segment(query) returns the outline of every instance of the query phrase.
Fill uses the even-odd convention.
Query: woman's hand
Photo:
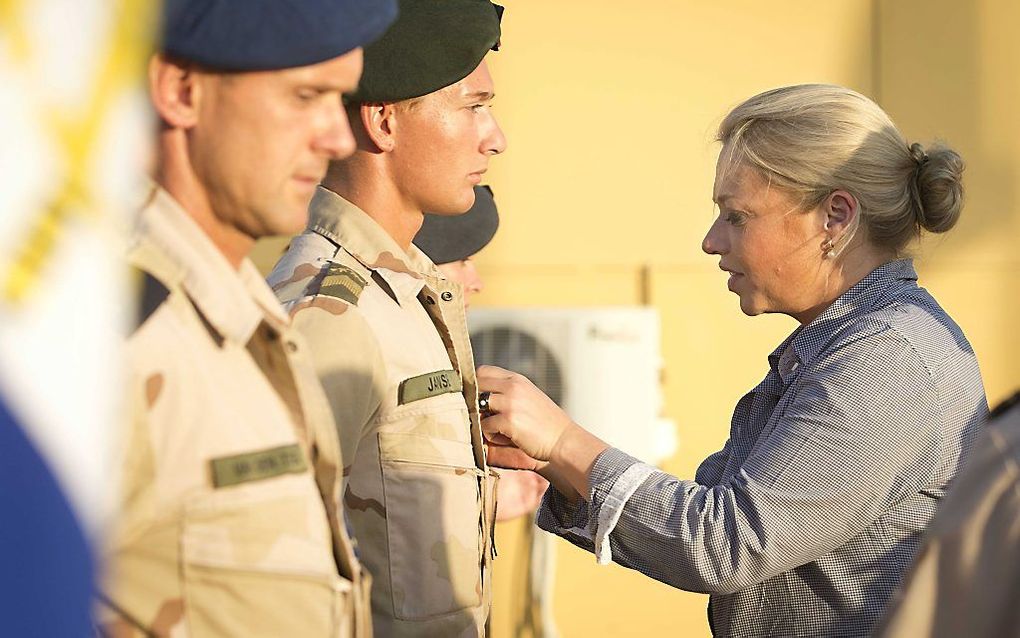
[[[497,489],[497,513],[496,520],[501,522],[515,519],[526,514],[533,512],[537,509],[545,492],[549,485],[548,481],[536,473],[528,471],[503,470],[498,472],[500,476]]]
[[[482,429],[490,444],[490,453],[506,457],[503,461],[507,466],[525,469],[541,469],[536,466],[527,466],[528,462],[522,455],[513,453],[512,448],[498,450],[509,442],[534,461],[548,461],[564,433],[572,426],[576,426],[567,414],[524,376],[493,366],[482,366],[477,369],[478,391],[489,393],[489,410],[494,414],[482,420]],[[495,459],[496,466],[502,464]]]
[[[492,414],[480,422],[486,438],[490,463],[496,466],[537,471],[553,484],[555,488],[571,500],[589,494],[588,477],[596,458],[610,446],[572,421],[568,415],[526,378],[521,375],[493,366],[480,366],[477,373],[479,391],[490,393],[487,406]]]

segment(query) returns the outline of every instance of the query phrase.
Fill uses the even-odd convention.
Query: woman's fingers
[[[540,504],[548,483],[540,476],[532,471],[514,470],[499,470],[497,521],[503,521],[512,520],[521,516],[535,511]]]
[[[481,426],[482,432],[486,439],[492,442],[504,444],[509,440],[512,444],[512,431],[510,431],[512,424],[506,415],[497,412],[481,420]]]
[[[496,445],[511,445],[516,446],[521,442],[516,439],[525,435],[515,428],[509,414],[505,414],[494,408],[494,414],[485,419],[481,419],[481,434],[485,437],[487,441]]]
[[[480,379],[484,378],[488,380],[493,379],[509,379],[517,374],[513,372],[496,366],[488,365],[481,365],[476,370],[476,377]]]
[[[485,392],[489,392],[488,397],[488,411],[493,414],[500,413],[509,412],[510,408],[511,396],[504,392],[486,389]],[[504,389],[509,391],[509,388]]]
[[[513,379],[509,378],[489,376],[485,377],[477,376],[478,392],[490,392],[494,394],[509,392],[513,384]]]
[[[488,408],[490,412],[510,412],[515,404],[519,404],[525,408],[551,402],[542,391],[535,386],[525,377],[511,373],[511,377],[491,376],[478,378],[478,388],[480,392],[487,392]]]
[[[479,390],[485,393],[487,413],[491,415],[482,420],[482,429],[489,441],[504,442],[498,435],[511,439],[514,444],[535,458],[544,461],[550,458],[552,450],[564,428],[571,423],[569,417],[550,399],[525,377],[493,366],[483,366],[479,369],[478,380]]]
[[[487,446],[487,460],[489,465],[508,469],[535,470],[540,469],[545,464],[529,456],[517,447],[489,444]]]
[[[513,441],[505,435],[498,433],[487,433],[483,432],[486,441],[495,445],[505,445],[503,446],[513,445]]]

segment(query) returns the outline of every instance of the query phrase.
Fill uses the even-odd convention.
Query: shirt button
[[[441,298],[445,301],[450,301],[453,299],[453,295],[450,291],[446,291],[441,294]]]

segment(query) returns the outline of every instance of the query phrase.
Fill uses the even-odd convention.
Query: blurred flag
[[[92,585],[96,574],[95,552],[117,485],[111,466],[112,447],[123,413],[120,347],[132,311],[122,259],[122,231],[131,212],[131,198],[144,175],[150,124],[142,82],[157,12],[152,0],[0,0],[0,323],[0,636],[89,636]]]

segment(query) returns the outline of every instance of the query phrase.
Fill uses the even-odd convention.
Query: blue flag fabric
[[[92,633],[90,605],[94,574],[94,562],[83,530],[53,473],[0,397],[0,636],[85,637]]]

